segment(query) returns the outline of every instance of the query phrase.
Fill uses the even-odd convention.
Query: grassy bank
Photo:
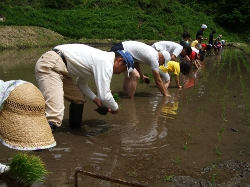
[[[186,4],[182,4],[178,1],[161,0],[157,1],[151,1],[145,0],[135,1],[129,0],[125,3],[121,0],[112,0],[98,1],[94,0],[84,1],[80,1],[73,6],[69,6],[59,7],[69,1],[65,1],[55,4],[42,4],[42,0],[31,1],[21,0],[13,4],[9,4],[0,3],[1,16],[5,19],[0,25],[31,26],[46,28],[72,40],[145,40],[164,40],[179,41],[184,30],[189,32],[194,40],[196,33],[200,28],[201,24],[206,23],[209,27],[204,33],[204,37],[208,37],[213,29],[217,30],[217,35],[222,34],[224,39],[233,42],[241,42],[237,34],[229,32],[219,25],[214,22],[212,17],[207,15],[201,11],[196,11]],[[44,1],[47,2],[55,3],[58,1]]]

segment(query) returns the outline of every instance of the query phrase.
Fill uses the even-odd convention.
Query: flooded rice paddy
[[[80,130],[70,130],[68,126],[68,112],[69,103],[65,101],[65,114],[62,126],[55,131],[54,136],[57,142],[57,147],[38,152],[27,152],[41,157],[50,173],[43,184],[33,185],[44,187],[75,187],[74,175],[77,170],[81,170],[117,180],[118,182],[103,180],[89,176],[78,174],[78,187],[124,187],[129,185],[121,184],[121,180],[130,183],[138,183],[153,187],[184,186],[250,186],[250,178],[249,174],[250,168],[250,89],[249,85],[250,75],[250,59],[241,51],[234,48],[225,48],[218,55],[206,57],[199,70],[193,69],[188,78],[181,76],[180,81],[185,89],[177,90],[174,80],[169,90],[170,98],[163,98],[152,79],[150,85],[139,83],[134,100],[127,99],[122,97],[122,91],[123,75],[114,75],[111,84],[112,93],[118,93],[120,97],[118,102],[121,109],[118,115],[101,116],[94,111],[96,107],[93,102],[88,99],[84,107],[82,127]],[[31,82],[36,85],[34,71],[35,63],[42,53],[50,48],[40,48],[16,51],[1,51],[0,56],[0,79],[4,80],[21,79]],[[0,163],[7,163],[7,160],[18,152],[0,144]],[[143,72],[150,74],[150,67],[141,65]],[[95,90],[94,82],[91,82],[91,87]],[[1,187],[6,185],[0,183]]]

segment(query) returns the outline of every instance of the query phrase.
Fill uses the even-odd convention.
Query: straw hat
[[[10,94],[6,101],[5,101],[3,109],[0,112],[0,141],[6,146],[13,149],[22,150],[36,150],[49,148],[55,146],[56,144],[55,140],[52,134],[51,129],[49,125],[45,116],[45,102],[43,96],[37,87],[30,83],[25,83],[16,87]]]

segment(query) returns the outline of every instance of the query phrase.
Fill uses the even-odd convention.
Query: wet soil
[[[77,170],[81,170],[105,177],[122,180],[131,184],[138,183],[153,187],[184,186],[250,186],[249,170],[250,166],[250,149],[249,145],[250,139],[250,99],[249,95],[250,89],[249,84],[250,62],[243,52],[236,49],[226,48],[214,56],[207,56],[199,70],[193,69],[189,77],[181,77],[181,84],[185,87],[181,90],[176,89],[173,81],[169,90],[170,98],[163,98],[152,80],[149,85],[140,83],[137,88],[136,96],[133,100],[122,97],[122,89],[123,75],[115,75],[112,80],[111,89],[113,93],[118,93],[120,97],[119,101],[120,109],[119,114],[103,116],[94,111],[96,107],[93,102],[89,100],[85,103],[83,117],[82,128],[78,130],[71,130],[68,126],[68,109],[69,103],[65,101],[65,114],[63,124],[54,134],[57,144],[54,148],[38,152],[28,152],[41,157],[50,173],[43,184],[37,184],[33,186],[58,187],[64,187],[75,186],[74,174]],[[37,49],[36,51],[0,52],[0,78],[4,80],[21,79],[29,81],[35,84],[34,69],[35,62],[46,49]],[[78,186],[104,187],[129,186],[120,183],[96,178],[89,176],[78,174]],[[0,148],[0,163],[5,163],[18,151],[9,149],[3,145]],[[150,68],[142,66],[144,72],[150,74]],[[91,87],[95,90],[94,82],[90,82]]]

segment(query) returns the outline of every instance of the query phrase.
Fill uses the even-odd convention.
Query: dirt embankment
[[[47,29],[39,27],[21,26],[0,26],[0,48],[3,49],[25,48],[34,47],[48,46],[56,44],[61,43],[67,42],[67,38],[57,33]]]
[[[41,47],[52,46],[65,43],[82,43],[101,46],[103,45],[112,44],[120,41],[117,40],[111,39],[97,40],[99,39],[88,39],[84,38],[84,37],[78,40],[71,39],[63,36],[58,33],[55,32],[45,28],[33,26],[0,26],[0,49],[17,49],[24,48]]]

